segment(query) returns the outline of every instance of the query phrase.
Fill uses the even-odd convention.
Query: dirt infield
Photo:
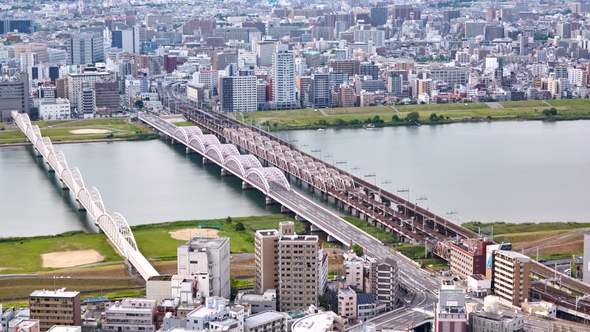
[[[64,252],[54,252],[41,255],[43,262],[43,268],[62,268],[94,263],[104,261],[104,257],[95,250],[91,249],[89,250],[68,251]]]
[[[76,134],[104,134],[112,132],[112,131],[104,129],[77,129],[69,131],[69,133]]]
[[[184,229],[178,230],[171,232],[169,232],[172,238],[179,240],[187,240],[187,241],[191,239],[192,235],[196,234],[202,237],[218,237],[218,230],[214,229],[198,228],[192,228],[190,229]]]

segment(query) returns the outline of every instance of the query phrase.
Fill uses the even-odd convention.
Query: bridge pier
[[[278,203],[270,197],[268,196],[266,196],[265,201],[266,201],[266,205],[272,205]]]
[[[340,242],[337,239],[330,235],[327,236],[327,241],[330,242]]]
[[[252,189],[252,186],[248,183],[244,181],[242,181],[242,188],[243,190]]]
[[[230,175],[231,175],[231,173],[227,173],[229,172],[225,169],[223,167],[221,170],[221,176],[224,177]]]
[[[327,192],[323,192],[322,195],[323,195],[323,199],[324,201],[328,201],[329,195]]]
[[[62,190],[69,190],[69,189],[63,180],[60,179],[61,185]]]
[[[296,215],[295,218],[297,221],[307,221],[306,219],[298,215]]]
[[[77,200],[78,206],[78,211],[86,211],[86,209],[79,200],[78,202]]]
[[[283,205],[281,205],[280,211],[281,213],[285,213],[292,212],[292,211]]]
[[[48,168],[48,172],[55,172],[55,171],[51,165],[50,165],[48,161],[47,160],[46,164]]]
[[[195,152],[191,149],[192,148],[187,147],[186,148],[186,154],[191,154]]]
[[[302,186],[302,179],[301,178],[297,178],[297,184],[298,186]]]
[[[42,155],[40,151],[36,148],[35,147],[36,157],[42,157]]]
[[[173,138],[171,138],[171,145],[176,145],[178,143],[177,140],[176,140]]]
[[[139,273],[135,267],[133,265],[128,259],[125,259],[125,265],[129,274],[129,275],[134,276],[139,274]]]
[[[202,163],[205,164],[209,164],[210,162],[208,158],[204,157],[203,156]]]
[[[319,232],[323,231],[322,229],[312,224],[310,224],[310,231],[313,232]]]

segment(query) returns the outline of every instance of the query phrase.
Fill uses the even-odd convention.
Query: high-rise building
[[[347,72],[349,77],[354,77],[354,75],[360,74],[360,62],[355,59],[332,59],[328,61],[328,67],[331,71],[336,72]]]
[[[401,75],[392,73],[390,73],[387,77],[387,92],[393,93],[395,95],[400,94],[402,91],[402,79]]]
[[[339,101],[338,103],[339,107],[354,107],[355,101],[355,94],[354,89],[350,86],[346,84],[342,84],[339,89]]]
[[[119,82],[97,82],[94,84],[95,94],[95,102],[97,110],[104,110],[110,112],[119,110],[120,106],[120,86]]]
[[[208,35],[212,34],[214,29],[216,28],[216,19],[211,19],[202,18],[198,19],[188,20],[183,26],[183,34],[187,35],[191,35],[197,33],[203,35]]]
[[[92,64],[97,62],[101,62],[105,60],[104,45],[103,39],[101,33],[81,33],[77,34],[73,34],[67,43],[68,60],[68,64],[72,65],[87,64]]]
[[[273,73],[272,77],[273,91],[273,102],[277,110],[278,109],[292,109],[297,107],[295,76],[295,54],[287,50],[285,46],[279,45],[276,53],[273,54],[272,61]]]
[[[15,31],[21,33],[26,33],[30,34],[35,32],[34,25],[34,20],[30,19],[13,19],[8,18],[4,19],[0,19],[0,35]]]
[[[486,22],[472,21],[467,21],[469,22],[465,22],[464,27],[465,38],[469,39],[480,35],[484,35],[486,26]]]
[[[378,66],[373,63],[369,62],[362,62],[359,67],[360,75],[363,75],[370,76],[375,80],[379,78],[379,70]]]
[[[275,52],[278,40],[263,40],[261,41],[256,41],[253,45],[253,50],[256,54],[257,58],[257,65],[260,66],[268,67],[272,66],[273,56]],[[222,69],[226,67],[220,68]]]
[[[238,62],[238,52],[235,50],[226,50],[226,51],[215,53],[212,60],[212,70],[224,70],[229,65],[234,63],[237,64]]]
[[[459,289],[454,289],[454,286],[449,287],[447,286],[439,291],[439,300],[436,307],[435,318],[435,331],[460,331],[464,332],[467,331],[467,325],[468,315],[465,306],[465,294],[463,290]]]
[[[227,112],[242,112],[257,111],[257,77],[253,75],[244,75],[242,76],[224,76],[219,79],[219,92],[221,104],[221,110]]]
[[[453,19],[461,17],[460,10],[448,10],[448,9],[443,11],[443,19],[445,22],[449,22]]]
[[[48,54],[47,43],[27,43],[25,44],[18,44],[14,45],[14,57],[20,58],[20,54],[25,53],[37,53],[37,59],[39,63],[46,63],[49,61]]]
[[[40,331],[45,332],[55,325],[81,326],[82,322],[81,315],[81,309],[80,292],[65,291],[65,288],[56,291],[40,290],[36,290],[29,295],[30,319],[39,320]]]
[[[29,75],[25,72],[21,72],[18,77],[0,77],[0,121],[7,122],[12,120],[11,112],[16,110],[21,113],[26,113],[31,117],[29,103],[30,99],[29,90]]]
[[[392,18],[394,23],[398,19],[402,21],[409,20],[417,20],[421,19],[421,10],[415,8],[411,5],[393,5],[392,8]]]
[[[355,42],[370,43],[376,47],[380,47],[385,46],[385,31],[374,29],[369,30],[354,30],[354,38]]]
[[[279,231],[275,230],[258,230],[255,235],[255,254],[256,276],[256,282],[254,288],[256,293],[261,294],[270,289],[278,290],[279,286],[278,252],[278,243],[280,235]]]
[[[203,274],[208,275],[212,290],[209,296],[218,296],[226,298],[230,298],[230,247],[229,238],[193,237],[185,244],[179,245],[177,249],[178,275],[186,276]]]
[[[496,39],[504,38],[504,27],[501,25],[490,25],[485,27],[484,36],[485,40],[490,41],[494,41],[492,40]]]
[[[134,26],[130,28],[123,30],[116,30],[112,32],[112,42],[111,47],[115,47],[129,53],[135,54],[140,52],[139,33],[139,26]]]
[[[78,115],[79,117],[82,116],[85,118],[90,118],[94,116],[96,104],[95,101],[94,87],[92,83],[86,82],[82,82],[80,94],[79,99],[79,104],[81,107],[77,109]]]
[[[89,99],[86,99],[86,107],[85,109],[82,97],[82,86],[83,82],[89,83],[91,89],[94,90],[94,83],[109,81],[114,81],[113,74],[106,72],[88,72],[84,73],[72,73],[67,75],[67,98],[70,102],[72,109],[78,110],[78,114],[82,114],[79,112],[84,109],[89,112],[90,112],[89,104],[88,103]],[[60,97],[60,84],[56,83],[58,93],[58,97]]]
[[[355,18],[353,13],[334,13],[330,14],[325,14],[324,17],[324,26],[332,28],[335,28],[335,22],[340,21],[348,22],[348,26],[353,26],[355,23]]]
[[[374,295],[376,300],[386,304],[388,310],[394,309],[398,299],[399,277],[399,268],[397,263],[398,262],[391,258],[384,258],[386,259],[370,260],[369,262],[369,266],[364,269],[365,276],[364,281],[368,283],[368,287],[365,287],[365,291],[370,290],[370,293]]]
[[[486,256],[488,257],[486,263],[486,276],[492,279],[492,286],[494,294],[507,301],[515,306],[520,306],[520,304],[529,298],[530,278],[529,274],[530,266],[530,257],[508,250],[501,250],[505,245],[488,245],[486,249]]]
[[[375,27],[376,26],[378,26],[383,25],[387,23],[388,15],[388,8],[386,7],[372,7],[370,13],[371,25]]]
[[[329,75],[322,73],[316,73],[312,75],[311,82],[309,88],[309,94],[308,99],[310,104],[315,108],[323,108],[330,107],[331,103],[331,95],[329,81]]]

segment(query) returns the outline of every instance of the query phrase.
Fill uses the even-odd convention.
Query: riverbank
[[[115,141],[137,141],[155,139],[159,138],[159,134],[155,133],[142,123],[129,121],[129,119],[115,118],[99,118],[95,119],[71,120],[37,121],[31,123],[40,127],[43,137],[49,137],[54,144],[67,143],[102,142]],[[0,128],[0,146],[28,145],[25,135],[16,127],[3,124]]]
[[[272,131],[279,130],[294,130],[328,128],[361,128],[365,125],[371,123],[376,127],[399,126],[435,125],[465,122],[514,121],[557,121],[590,119],[590,101],[583,99],[570,100],[529,101],[453,104],[404,105],[343,108],[309,109],[301,109],[285,111],[271,111],[247,112],[235,117],[245,123],[259,124],[264,129]]]

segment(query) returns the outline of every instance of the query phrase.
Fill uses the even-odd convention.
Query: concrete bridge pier
[[[63,180],[60,179],[61,185],[62,190],[69,190],[69,189]]]
[[[312,224],[310,224],[310,231],[313,232],[320,232],[323,230],[317,226],[316,226]]]
[[[337,239],[330,235],[327,236],[327,241],[330,242],[340,242]]]
[[[133,265],[128,259],[125,259],[125,265],[127,269],[128,274],[132,276],[140,275],[139,274],[139,273],[135,267]]]
[[[191,149],[192,148],[187,147],[186,148],[186,154],[191,154],[195,152]]]
[[[102,234],[104,234],[103,230],[100,228],[98,223],[96,222],[95,221],[95,225],[97,228],[97,233]]]
[[[298,178],[297,179],[297,184],[298,186],[302,186],[302,179]]]
[[[323,199],[324,201],[328,201],[329,197],[329,194],[327,192],[323,192],[322,195],[323,195]]]
[[[295,218],[297,221],[307,221],[305,218],[298,215],[296,215]]]
[[[82,204],[79,200],[77,200],[78,206],[78,211],[86,211],[85,207]]]
[[[171,145],[176,145],[178,143],[177,140],[176,141],[173,137],[171,140]]]
[[[222,168],[221,171],[221,176],[224,177],[230,175],[226,169]]]
[[[266,196],[265,201],[267,206],[268,205],[272,205],[278,203],[269,196]]]
[[[36,157],[42,157],[42,155],[40,151],[36,148],[35,147]]]
[[[292,211],[283,205],[281,205],[280,211],[281,213],[285,213],[292,212]]]
[[[48,172],[55,172],[55,171],[51,165],[50,166],[49,162],[46,162],[47,168],[48,168]]]
[[[252,189],[252,186],[248,183],[244,181],[242,181],[242,188],[243,190]]]
[[[203,156],[202,163],[205,164],[209,164],[210,162],[208,158],[204,157]]]

